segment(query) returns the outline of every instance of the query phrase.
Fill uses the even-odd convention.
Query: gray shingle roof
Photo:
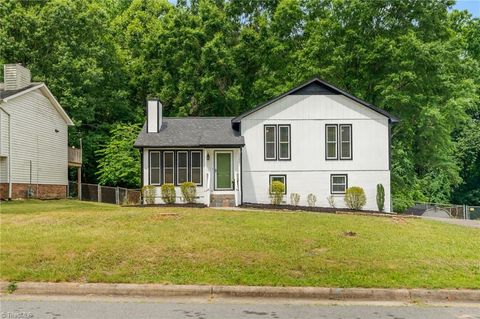
[[[232,128],[232,117],[196,117],[174,118],[164,117],[160,132],[156,133],[146,133],[146,126],[143,127],[134,145],[136,147],[239,147],[244,145],[244,140],[240,133]]]
[[[40,84],[41,83],[32,83],[27,86],[20,89],[14,90],[9,90],[1,89],[0,92],[0,99],[3,99],[16,94],[23,91],[31,88]]]

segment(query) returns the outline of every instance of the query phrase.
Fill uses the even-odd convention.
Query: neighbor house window
[[[180,184],[188,181],[188,152],[186,151],[178,151],[177,154],[177,183]]]
[[[174,152],[172,151],[164,151],[163,154],[163,182],[166,183],[174,183]]]
[[[337,153],[338,146],[337,139],[337,125],[333,124],[334,125],[327,124],[326,127],[326,158],[327,160],[336,159],[338,158]]]
[[[286,175],[270,175],[269,178],[269,189],[271,190],[272,183],[273,181],[277,181],[282,182],[285,186],[284,194],[288,193],[287,192]]]
[[[160,152],[158,151],[151,151],[150,154],[150,184],[153,185],[159,185],[160,183],[160,174],[161,170],[160,161]]]
[[[290,160],[290,156],[291,152],[290,147],[290,125],[278,125],[278,130],[279,148],[278,146],[279,152],[279,160]]]
[[[276,160],[277,158],[277,152],[276,145],[277,147],[276,138],[276,126],[274,125],[265,125],[264,128],[264,137],[265,159],[268,160]]]
[[[202,152],[200,151],[192,151],[191,154],[191,180],[192,182],[197,184],[198,185],[202,183],[202,163],[201,158]]]
[[[349,123],[344,125],[340,125],[339,127],[340,143],[340,158],[341,160],[345,160],[352,159],[352,127]]]
[[[335,175],[331,175],[331,194],[344,194],[348,186],[347,175],[345,174],[337,174]]]

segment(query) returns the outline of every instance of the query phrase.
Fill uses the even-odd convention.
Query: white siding
[[[0,183],[8,183],[8,158],[6,157],[0,157]]]
[[[30,183],[30,175],[32,184],[47,184],[66,185],[68,181],[68,127],[65,121],[45,96],[38,89],[13,99],[2,105],[11,116],[11,163],[12,183]]]
[[[243,180],[244,202],[254,202],[265,203],[269,202],[268,190],[269,174],[287,174],[287,202],[292,191],[301,194],[301,203],[306,204],[307,194],[312,193],[317,196],[317,206],[328,206],[326,199],[330,194],[330,174],[348,174],[348,186],[360,186],[365,189],[367,196],[367,204],[365,209],[377,209],[375,199],[376,185],[380,183],[384,185],[386,192],[386,209],[389,211],[390,195],[389,148],[389,130],[387,118],[342,95],[290,95],[242,119],[241,128],[245,141],[245,147],[243,151]],[[263,124],[291,124],[291,161],[264,161],[264,137]],[[325,160],[325,124],[352,124],[353,140],[353,160]],[[343,196],[336,195],[338,207],[344,207]]]
[[[0,109],[0,156],[8,156],[9,144],[9,122],[8,115],[4,111]]]

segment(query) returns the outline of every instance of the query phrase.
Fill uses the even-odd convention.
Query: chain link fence
[[[81,188],[80,197],[79,195],[78,182],[69,182],[68,195],[71,198],[77,198],[81,200],[87,201],[100,202],[121,205],[119,204],[125,205],[140,204],[141,200],[141,191],[138,189],[131,189],[119,187],[114,187],[99,185],[97,184],[81,183]]]
[[[407,213],[412,215],[432,217],[452,218],[457,219],[480,219],[480,206],[456,205],[452,204],[432,203],[421,202],[417,202],[414,206],[407,210]]]

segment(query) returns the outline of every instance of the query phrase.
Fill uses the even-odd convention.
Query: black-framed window
[[[326,136],[326,159],[329,160],[334,160],[338,159],[338,142],[337,138],[338,134],[338,126],[335,124],[328,124],[327,123],[325,132]]]
[[[290,160],[291,154],[291,148],[290,125],[278,125],[278,159],[281,160]]]
[[[277,158],[277,141],[276,143],[277,136],[276,129],[276,125],[265,125],[264,128],[264,147],[265,151],[264,158],[266,160],[276,160]]]
[[[348,175],[346,174],[332,174],[330,177],[330,186],[331,194],[344,194],[346,190],[348,187]]]
[[[190,172],[191,180],[192,182],[197,184],[198,185],[202,184],[202,152],[200,151],[191,151],[191,165]]]
[[[158,185],[162,182],[160,176],[161,172],[160,151],[151,151],[150,154],[150,184],[154,185]]]
[[[188,181],[188,172],[189,168],[188,163],[188,151],[177,151],[177,184],[179,185],[183,183]]]
[[[174,156],[174,151],[164,151],[163,154],[163,183],[169,183],[173,184],[175,180]]]
[[[347,160],[352,159],[352,125],[350,124],[343,124],[339,125],[339,132],[340,152],[339,150],[341,160]]]
[[[284,188],[284,193],[286,196],[287,192],[287,176],[285,175],[269,175],[269,189],[271,193],[272,182],[275,181],[279,181],[283,183],[285,187]]]

